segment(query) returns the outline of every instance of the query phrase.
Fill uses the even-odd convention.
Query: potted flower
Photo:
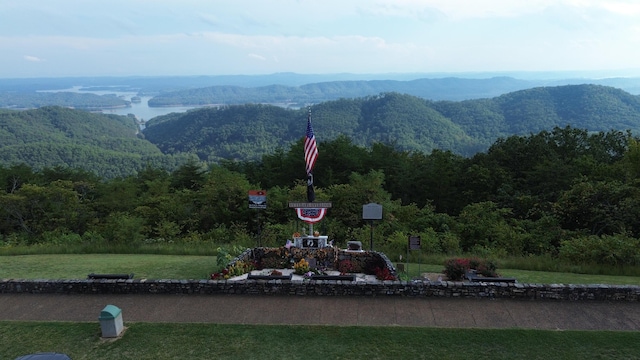
[[[307,273],[309,270],[309,263],[306,259],[302,258],[299,262],[294,263],[294,272],[297,274],[301,275]]]

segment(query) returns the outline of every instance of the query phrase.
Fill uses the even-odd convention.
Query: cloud
[[[251,53],[251,54],[247,55],[251,58],[260,60],[265,61],[266,59],[266,58],[260,55]]]
[[[24,57],[23,57],[26,61],[33,62],[41,62],[45,61],[45,60],[35,56],[28,55],[24,55]]]

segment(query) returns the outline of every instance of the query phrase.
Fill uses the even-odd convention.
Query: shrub
[[[477,273],[483,276],[490,277],[495,277],[499,275],[496,272],[497,265],[493,262],[480,259],[475,257],[473,258],[452,258],[445,261],[443,273],[446,275],[449,280],[455,281],[459,281],[463,279],[466,273],[470,270],[476,270]]]
[[[460,252],[460,239],[455,233],[451,232],[443,232],[445,233],[438,234],[440,243],[440,247],[444,254],[455,254]]]
[[[447,259],[444,264],[445,268],[443,271],[449,280],[456,281],[462,280],[467,271],[470,269],[470,263],[468,259],[458,258]]]
[[[599,236],[595,235],[585,236],[581,236],[561,242],[559,254],[561,258],[574,263],[590,263],[613,266],[636,265],[640,262],[640,240],[623,234],[617,234],[615,235],[605,235]]]

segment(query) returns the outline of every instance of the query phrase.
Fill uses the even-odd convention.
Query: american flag
[[[311,111],[309,110],[305,141],[304,146],[304,152],[306,167],[306,171],[307,175],[311,174],[315,165],[318,155],[318,151],[316,141],[312,127],[311,122]]]

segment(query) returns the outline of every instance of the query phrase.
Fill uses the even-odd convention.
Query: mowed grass
[[[467,359],[582,359],[640,359],[640,332],[574,331],[450,329],[390,327],[287,326],[253,325],[127,323],[123,336],[116,340],[101,340],[99,324],[93,323],[0,322],[0,359],[10,359],[30,353],[47,351],[67,353],[72,359],[258,359]]]
[[[88,274],[93,273],[103,274],[108,273],[129,274],[134,273],[134,279],[208,279],[211,273],[215,271],[215,256],[167,255],[125,254],[46,254],[44,255],[32,255],[0,256],[0,278],[5,279],[86,279]]]
[[[529,270],[505,269],[498,269],[499,276],[516,278],[518,282],[523,283],[548,284],[598,284],[621,285],[640,285],[640,277],[636,276],[623,276],[605,275],[585,274],[562,272],[531,271]],[[441,273],[443,269],[443,265],[423,264],[409,264],[408,268],[409,274],[413,277],[419,277],[419,274],[430,273]]]
[[[208,279],[211,273],[216,270],[216,256],[171,255],[133,254],[44,254],[42,255],[28,255],[0,256],[0,279],[85,279],[89,273],[111,273],[134,274],[134,279]],[[640,277],[634,276],[619,276],[536,271],[508,269],[497,269],[502,276],[515,278],[521,283],[554,284],[599,284],[622,285],[640,285]],[[409,275],[414,278],[425,272],[437,273],[442,272],[444,266],[429,264],[408,264]]]

